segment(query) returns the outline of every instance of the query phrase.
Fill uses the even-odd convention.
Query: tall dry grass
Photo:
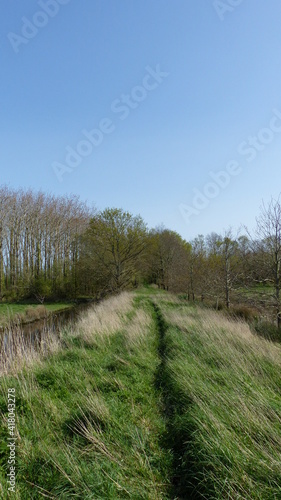
[[[168,359],[167,369],[181,395],[185,395],[187,402],[186,413],[179,409],[178,427],[190,433],[185,439],[188,444],[181,451],[184,460],[194,465],[193,478],[197,476],[197,487],[206,498],[235,499],[242,498],[247,500],[281,498],[281,346],[268,341],[252,333],[247,323],[243,321],[230,320],[214,311],[189,306],[170,309],[163,304],[161,310],[167,324],[167,338],[171,355]]]
[[[126,338],[126,343],[128,347],[132,347],[136,348],[141,346],[145,336],[148,335],[152,326],[153,322],[151,315],[143,309],[136,309],[134,315],[129,322],[124,330]]]
[[[81,336],[86,343],[95,343],[95,341],[101,337],[105,339],[123,327],[128,313],[132,310],[134,297],[132,293],[124,292],[119,295],[111,297],[96,305],[81,316],[77,323],[75,325],[75,330],[72,331],[72,336]]]
[[[21,324],[13,324],[3,330],[0,351],[0,376],[17,373],[25,367],[39,362],[45,357],[57,352],[62,348],[61,337],[59,332],[54,333],[50,328],[44,327],[38,335],[34,334],[32,337],[28,334],[24,332]],[[101,336],[105,339],[111,334],[119,329],[123,326],[126,316],[132,308],[133,300],[133,295],[129,293],[125,292],[119,295],[109,298],[98,304],[88,311],[82,313],[77,323],[63,332],[63,336],[66,341],[68,336],[80,336],[87,342],[94,342],[96,337]],[[27,315],[29,318],[36,319],[45,315],[46,311],[44,306],[39,306],[35,309],[31,307]]]
[[[34,363],[38,363],[41,359],[56,352],[61,348],[60,337],[47,327],[44,328],[36,338],[35,333],[32,338],[22,330],[21,326],[18,325],[13,327],[7,328],[2,333],[0,356],[0,376],[17,373],[25,367],[30,366]]]

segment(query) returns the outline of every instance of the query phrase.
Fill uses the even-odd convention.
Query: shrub
[[[184,293],[186,294],[179,294],[178,297],[180,300],[188,300],[188,294]]]
[[[219,301],[213,304],[213,308],[219,311],[227,309],[226,308],[226,306],[222,303],[224,302]]]
[[[35,309],[35,307],[27,307],[25,311],[25,319],[29,321],[33,321],[41,319],[46,317],[47,315],[47,311],[46,307],[42,305],[38,305]]]
[[[21,324],[24,320],[24,314],[20,313],[16,313],[12,319],[8,321],[8,325],[9,324],[13,326],[14,325],[16,326]]]
[[[233,305],[230,309],[229,314],[232,316],[244,319],[248,322],[255,320],[257,320],[259,314],[257,310],[253,308],[247,306],[245,305],[239,304],[237,305]]]
[[[40,319],[41,318],[45,318],[46,317],[48,313],[46,307],[43,305],[38,305],[35,310],[38,314]]]
[[[255,322],[254,329],[255,333],[264,338],[271,341],[280,342],[281,340],[281,330],[277,328],[277,326],[270,322],[265,320],[260,320]]]
[[[38,313],[37,308],[31,307],[27,307],[25,311],[25,319],[29,321],[37,320],[40,319],[39,312]]]

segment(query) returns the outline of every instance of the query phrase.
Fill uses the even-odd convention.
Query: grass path
[[[172,453],[172,458],[170,474],[170,481],[171,485],[170,494],[170,498],[177,499],[202,498],[198,492],[198,477],[201,472],[192,470],[192,462],[187,459],[187,454],[192,437],[192,426],[180,425],[180,417],[185,417],[188,411],[190,402],[189,398],[181,389],[174,379],[168,367],[169,351],[169,344],[167,338],[168,325],[165,320],[158,305],[152,300],[152,305],[159,336],[158,353],[160,359],[160,363],[156,372],[155,381],[157,389],[161,395],[162,401],[162,413],[166,422],[166,431],[162,438],[162,442],[168,453]]]
[[[127,499],[140,500],[232,499],[261,500],[281,499],[281,347],[253,335],[245,323],[226,320],[222,315],[195,307],[176,297],[150,288],[132,293],[124,293],[100,303],[82,315],[74,330],[65,331],[60,345],[48,358],[34,359],[22,370],[0,379],[0,497],[10,499],[7,487],[7,388],[16,388],[17,490],[10,498],[27,500],[36,498],[103,500]]]

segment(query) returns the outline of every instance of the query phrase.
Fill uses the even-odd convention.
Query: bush
[[[254,328],[255,333],[256,333],[260,336],[268,340],[277,342],[281,342],[281,330],[277,328],[277,326],[270,322],[265,320],[260,320],[255,323]]]
[[[223,302],[219,301],[213,304],[213,308],[218,311],[226,310],[226,307]]]
[[[21,325],[21,324],[24,320],[24,314],[20,313],[16,313],[13,318],[8,321],[8,325],[9,323],[12,327],[13,326]]]
[[[38,305],[35,310],[36,310],[39,316],[39,318],[44,318],[46,317],[48,313],[46,307],[43,305]]]
[[[30,321],[35,320],[41,319],[38,313],[34,307],[27,307],[25,311],[25,315],[26,319]]]
[[[244,319],[245,321],[250,322],[258,319],[259,314],[257,310],[253,308],[249,307],[245,305],[240,304],[238,305],[234,305],[230,308],[229,313],[230,315],[235,317]]]
[[[27,309],[25,311],[25,319],[29,321],[33,321],[41,319],[46,317],[47,315],[47,310],[44,305],[39,305],[35,308],[36,307],[27,307]]]
[[[178,299],[183,300],[188,300],[188,294],[184,293],[186,294],[180,294],[178,295]]]

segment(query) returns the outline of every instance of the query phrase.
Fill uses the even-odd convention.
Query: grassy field
[[[14,321],[15,317],[20,315],[22,318],[26,318],[28,321],[28,314],[25,313],[28,311],[36,310],[41,307],[38,303],[23,304],[11,303],[1,303],[0,306],[0,326],[6,325],[10,321]],[[71,304],[63,303],[45,303],[43,307],[45,308],[47,312],[54,312],[59,311],[66,308],[70,308]]]
[[[190,498],[221,499],[281,499],[281,347],[252,334],[246,323],[228,320],[214,311],[198,308],[175,296],[149,288],[133,293],[125,293],[102,302],[86,312],[72,330],[64,331],[60,344],[56,343],[48,358],[27,358],[24,368],[0,379],[1,392],[0,467],[1,498],[10,498],[7,486],[7,389],[16,388],[16,419],[17,489],[11,498],[28,500],[38,498],[121,499],[182,500]]]
[[[264,313],[269,307],[274,306],[275,302],[274,295],[275,297],[275,290],[273,285],[267,285],[259,283],[248,287],[243,287],[232,290],[232,298],[234,302],[238,302],[252,305],[262,309]]]

